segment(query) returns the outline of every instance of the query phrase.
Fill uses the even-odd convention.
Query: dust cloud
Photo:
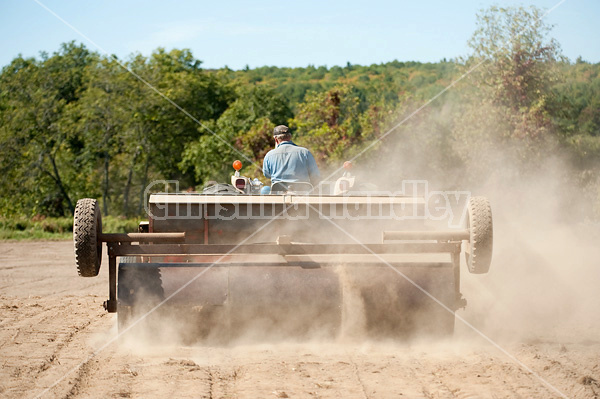
[[[499,139],[486,134],[466,138],[444,127],[446,115],[444,106],[441,111],[424,115],[386,138],[377,158],[370,154],[356,160],[354,170],[358,181],[376,185],[380,189],[397,192],[405,180],[426,181],[425,190],[465,191],[490,198],[494,222],[494,253],[489,274],[470,275],[461,256],[461,292],[467,300],[467,308],[456,311],[458,315],[496,342],[554,340],[582,342],[595,339],[600,329],[600,244],[600,225],[594,221],[590,199],[576,180],[578,171],[572,167],[568,157],[551,138],[524,143],[525,150],[515,140]],[[303,281],[301,274],[275,277],[272,271],[241,272],[224,276],[231,306],[211,307],[200,304],[178,311],[168,304],[158,312],[144,336],[136,333],[134,340],[125,340],[130,346],[159,337],[161,342],[212,345],[246,345],[296,341],[352,343],[380,341],[421,343],[427,345],[447,341],[433,334],[399,335],[380,334],[374,325],[386,326],[396,332],[398,319],[412,327],[428,321],[432,313],[432,306],[421,308],[401,295],[418,297],[400,275],[389,270],[351,275],[346,266],[335,270],[336,276],[324,275],[311,281]],[[384,222],[365,222],[348,229],[351,235],[380,239]],[[457,319],[452,345],[469,343],[477,333]],[[309,242],[331,242],[332,226],[322,225],[307,237]],[[446,292],[435,286],[427,287],[429,277],[417,276],[416,281],[437,296]],[[398,300],[414,305],[411,309],[392,309]],[[337,278],[339,286],[332,289],[319,286],[319,282],[331,282]],[[356,289],[357,280],[371,291],[367,297]],[[294,237],[306,238],[306,225]],[[407,312],[414,316],[408,321],[402,319]],[[447,311],[436,304],[438,315]],[[211,289],[221,283],[212,280]],[[320,313],[319,304],[327,309]],[[336,232],[336,240],[344,236]],[[387,291],[387,299],[379,299]]]
[[[381,186],[397,187],[402,180],[425,179],[429,190],[468,190],[472,194],[489,198],[492,207],[494,228],[494,253],[489,273],[484,275],[469,275],[462,258],[461,273],[461,291],[468,302],[466,309],[457,311],[459,315],[495,341],[561,340],[565,342],[579,342],[596,339],[600,330],[600,225],[594,212],[598,199],[593,193],[594,185],[583,187],[581,176],[587,173],[574,166],[569,154],[549,135],[533,139],[510,138],[493,119],[479,122],[481,128],[497,129],[497,132],[482,131],[466,138],[460,127],[451,129],[446,111],[449,106],[428,113],[400,128],[387,139],[383,151],[386,155],[365,163],[364,168],[378,173],[364,173],[360,180],[369,180]],[[456,320],[455,340],[471,340],[475,334],[470,327]],[[355,169],[361,169],[358,160]]]
[[[494,212],[494,257],[489,275],[479,276],[463,274],[463,290],[470,300],[464,316],[490,335],[509,340],[545,340],[576,341],[596,339],[600,328],[600,297],[597,292],[600,282],[600,225],[576,217],[586,204],[578,204],[576,199],[579,194],[574,187],[560,185],[560,177],[553,173],[554,164],[544,165],[546,173],[540,173],[506,187],[487,185]]]

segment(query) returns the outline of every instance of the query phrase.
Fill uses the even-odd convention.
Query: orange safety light
[[[237,171],[241,170],[242,166],[242,162],[239,160],[235,160],[233,163],[233,168]]]

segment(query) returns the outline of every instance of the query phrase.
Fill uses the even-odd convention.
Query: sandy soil
[[[237,345],[233,347],[158,347],[116,340],[116,316],[105,312],[102,307],[108,288],[106,266],[98,278],[84,279],[77,276],[70,242],[35,242],[31,243],[0,243],[0,396],[8,398],[31,397],[102,397],[287,398],[302,397],[385,398],[389,397],[468,398],[561,397],[559,393],[576,398],[597,398],[600,394],[600,339],[594,334],[580,334],[577,330],[551,338],[536,338],[495,341],[523,365],[459,324],[454,338],[444,342],[415,343],[365,342],[337,342]]]

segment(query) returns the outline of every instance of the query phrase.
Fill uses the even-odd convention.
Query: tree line
[[[289,124],[297,142],[310,148],[323,171],[334,170],[343,161],[372,146],[360,159],[365,166],[375,167],[377,161],[394,155],[398,145],[422,155],[435,150],[437,155],[426,167],[442,170],[459,166],[467,169],[483,155],[472,150],[499,141],[517,148],[515,162],[530,163],[547,154],[551,145],[563,149],[591,192],[597,189],[600,152],[600,64],[565,60],[536,8],[491,8],[478,14],[478,27],[470,42],[472,53],[466,58],[434,63],[404,62],[396,61],[366,66],[348,64],[344,66],[293,68],[264,67],[234,71],[228,68],[204,69],[188,49],[167,51],[159,48],[147,57],[137,54],[123,60],[99,54],[75,42],[65,43],[52,55],[42,53],[38,58],[15,57],[0,73],[0,213],[5,216],[62,216],[72,214],[77,198],[99,197],[104,215],[141,215],[144,187],[154,179],[179,180],[182,187],[200,188],[210,180],[227,181],[233,159],[245,158],[261,166],[265,153],[273,147],[271,131],[277,124]],[[260,178],[260,170],[246,162],[246,173]],[[411,113],[435,96],[436,100],[411,117]],[[482,177],[472,173],[472,183]],[[467,77],[454,82],[467,71]],[[437,97],[450,84],[452,88]]]

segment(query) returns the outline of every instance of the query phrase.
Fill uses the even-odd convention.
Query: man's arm
[[[317,186],[319,183],[321,179],[319,170],[315,160],[312,154],[313,153],[308,152],[307,160],[307,164],[310,181],[313,186]]]
[[[270,167],[269,164],[268,159],[265,155],[265,157],[263,161],[263,173],[265,177],[265,178],[270,179],[271,177]]]

